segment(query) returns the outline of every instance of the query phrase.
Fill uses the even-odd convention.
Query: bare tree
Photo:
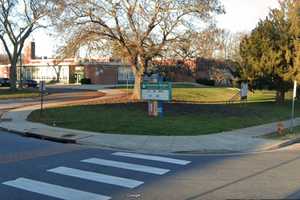
[[[88,42],[108,41],[128,62],[130,64],[135,76],[135,81],[133,97],[140,98],[140,87],[143,75],[151,60],[162,53],[170,43],[177,41],[178,38],[184,38],[186,31],[198,28],[201,23],[210,21],[212,15],[222,13],[224,8],[220,5],[219,0],[207,0],[203,1],[195,0],[184,1],[174,0],[117,0],[113,1],[109,0],[96,1],[92,0],[65,0],[64,11],[58,18],[62,19],[59,30],[68,35],[69,40],[65,49],[78,49]]]
[[[22,51],[25,42],[32,32],[41,27],[45,27],[45,18],[50,14],[52,9],[55,8],[55,1],[47,0],[0,0],[0,39],[8,56],[11,65],[10,72],[11,90],[16,90],[17,72],[17,63],[21,56]]]
[[[224,84],[225,86],[225,83],[221,83],[225,81],[226,81],[226,77],[225,70],[224,69],[214,68],[213,68],[211,72],[211,77],[214,81],[215,79],[215,84],[216,86],[220,86]]]
[[[56,77],[55,82],[58,83],[60,82],[60,76],[62,67],[61,63],[65,60],[56,58],[54,59],[53,59],[52,63],[47,63],[48,66],[50,67],[50,66],[54,69]]]
[[[243,33],[233,33],[227,30],[221,30],[220,34],[219,34],[217,39],[219,44],[218,52],[216,56],[222,59],[226,60],[230,59],[231,60],[238,61],[240,60],[239,55],[239,48],[241,39],[247,34]]]
[[[75,53],[71,50],[64,49],[64,46],[61,46],[57,45],[56,49],[55,56],[52,61],[51,63],[47,63],[47,65],[52,67],[53,68],[55,72],[56,78],[55,82],[58,83],[60,82],[61,72],[63,67],[63,63],[65,62],[67,58],[73,58],[77,56],[72,53]]]
[[[214,24],[211,24],[210,26],[206,28],[202,31],[197,31],[189,30],[184,34],[184,38],[179,38],[174,42],[169,45],[172,45],[168,47],[165,54],[165,57],[172,58],[180,59],[181,60],[192,59],[196,59],[197,57],[208,58],[212,58],[215,50],[220,49],[221,44],[218,39],[219,35],[222,31],[222,30],[217,28]]]

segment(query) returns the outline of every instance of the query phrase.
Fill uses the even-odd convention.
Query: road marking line
[[[162,175],[170,171],[171,170],[166,169],[153,167],[149,166],[134,164],[124,162],[120,162],[116,161],[102,159],[96,158],[91,158],[80,161],[82,162],[100,165],[105,166],[113,167],[130,170],[148,173],[159,175]]]
[[[134,188],[139,186],[145,182],[143,182],[131,179],[124,178],[113,176],[92,172],[76,169],[65,167],[58,167],[53,169],[51,169],[46,171],[51,172],[63,175],[84,179],[107,184],[116,185],[128,188]]]
[[[148,160],[157,161],[169,163],[181,165],[186,165],[192,162],[190,161],[189,161],[177,159],[170,158],[166,157],[156,156],[140,154],[132,153],[121,152],[117,152],[112,154],[113,155],[126,157],[135,158]]]
[[[61,186],[33,180],[24,178],[19,178],[17,179],[12,181],[8,181],[3,183],[5,185],[10,186],[32,192],[57,198],[59,199],[68,200],[108,200],[112,198],[107,196],[87,192],[69,188]]]

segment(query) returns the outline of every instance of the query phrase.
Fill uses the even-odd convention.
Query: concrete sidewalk
[[[50,85],[46,87],[49,88],[64,88],[68,89],[93,90],[99,91],[112,88],[121,87],[127,88],[125,87],[127,86],[131,87],[134,85],[132,84],[105,84],[107,85],[101,84],[82,84],[84,85],[78,84],[58,84],[54,85]],[[187,84],[196,86],[201,87],[210,87],[208,86],[196,83],[186,82],[173,82],[172,84],[174,85]]]
[[[112,85],[114,84],[109,85],[93,84],[83,84],[85,85],[77,84],[62,84],[60,85],[50,85],[46,87],[51,88],[62,88],[66,89],[83,90],[90,90],[99,91],[108,89],[113,88],[120,86],[126,87],[127,86],[126,84],[122,84]],[[127,85],[129,86],[133,86],[132,84]]]

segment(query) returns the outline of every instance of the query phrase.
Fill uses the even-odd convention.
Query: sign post
[[[166,83],[143,83],[141,89],[141,99],[146,100],[148,100],[148,112],[149,116],[163,116],[163,101],[171,101],[172,97],[172,84],[168,82],[164,82]]]
[[[292,104],[291,120],[291,126],[290,131],[293,132],[294,123],[295,107],[295,100],[297,93],[297,81],[294,81],[293,93]]]
[[[245,100],[247,100],[248,92],[248,83],[246,82],[242,82],[241,85],[240,96],[242,101]]]
[[[40,81],[39,86],[41,100],[40,98],[40,117],[42,117],[43,109],[44,98],[44,94],[46,90],[46,85],[45,81]]]

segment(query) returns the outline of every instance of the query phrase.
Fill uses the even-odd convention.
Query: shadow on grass
[[[137,102],[133,103],[124,103],[104,104],[73,106],[46,109],[42,119],[38,111],[34,111],[29,117],[30,121],[45,123],[49,125],[56,125],[61,127],[98,132],[102,132],[124,134],[149,135],[197,135],[208,134],[248,127],[288,119],[290,115],[290,102],[280,105],[273,102],[238,104],[209,104],[187,103],[164,103],[164,116],[154,118],[148,116],[147,110],[148,105],[144,102]],[[300,116],[300,110],[296,109],[296,116]]]

